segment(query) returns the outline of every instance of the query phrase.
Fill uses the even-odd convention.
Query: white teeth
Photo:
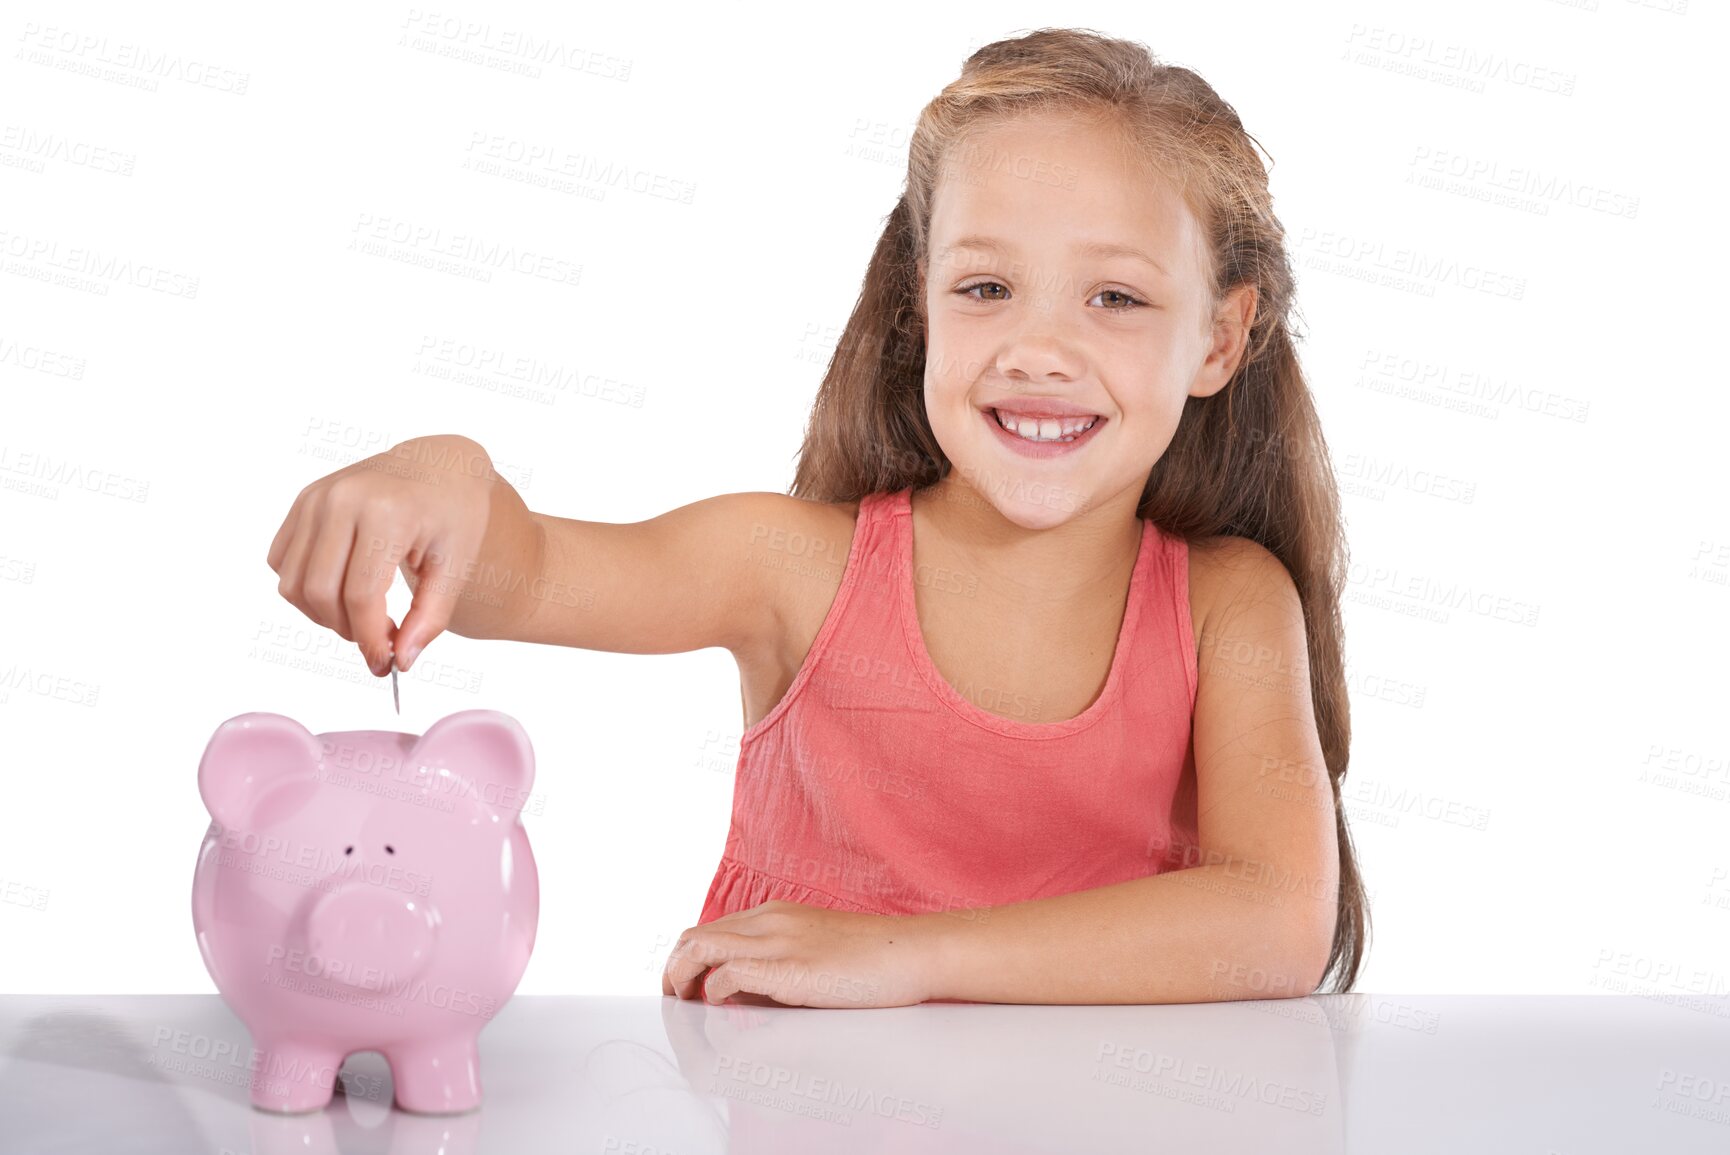
[[[1086,431],[1098,420],[1097,416],[1078,418],[1043,418],[1017,417],[994,409],[993,413],[999,424],[1007,430],[1025,439],[1035,441],[1070,441]]]

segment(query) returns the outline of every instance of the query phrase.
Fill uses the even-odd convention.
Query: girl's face
[[[923,396],[934,433],[957,475],[1012,522],[1042,529],[1099,506],[1126,504],[1133,511],[1152,467],[1172,440],[1186,396],[1208,396],[1226,385],[1238,360],[1253,307],[1253,289],[1232,294],[1217,323],[1209,298],[1202,228],[1174,190],[1137,172],[1122,154],[1118,136],[1074,121],[1028,118],[993,126],[951,156],[937,187],[930,230],[928,263],[920,269],[928,340]],[[1003,428],[998,414],[1011,418],[1015,431]]]

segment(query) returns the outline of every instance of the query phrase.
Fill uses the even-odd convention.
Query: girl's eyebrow
[[[1163,275],[1170,275],[1164,266],[1140,248],[1119,242],[1095,241],[1076,245],[1074,250],[1083,255],[1108,257],[1122,256],[1143,261]],[[946,250],[973,249],[1007,254],[1009,248],[997,238],[979,234],[969,234],[946,246]]]

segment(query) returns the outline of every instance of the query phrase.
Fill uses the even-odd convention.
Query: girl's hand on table
[[[933,982],[938,927],[921,916],[881,915],[840,911],[776,899],[686,930],[674,946],[663,973],[663,994],[718,1004],[735,994],[758,995],[782,1005],[831,1008],[886,1007],[916,1004],[934,997]]]

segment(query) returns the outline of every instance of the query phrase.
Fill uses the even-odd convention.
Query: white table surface
[[[346,1089],[324,1111],[289,1117],[253,1110],[248,1101],[250,1041],[243,1024],[214,995],[0,996],[0,1153],[207,1153],[566,1153],[688,1155],[711,1152],[1445,1152],[1730,1152],[1730,1000],[1687,997],[1354,995],[1200,1005],[1080,1007],[935,1003],[894,1009],[814,1010],[765,1006],[708,1006],[670,998],[517,996],[480,1035],[484,1105],[465,1116],[419,1116],[392,1109],[389,1069],[375,1051],[351,1055],[341,1077]]]

